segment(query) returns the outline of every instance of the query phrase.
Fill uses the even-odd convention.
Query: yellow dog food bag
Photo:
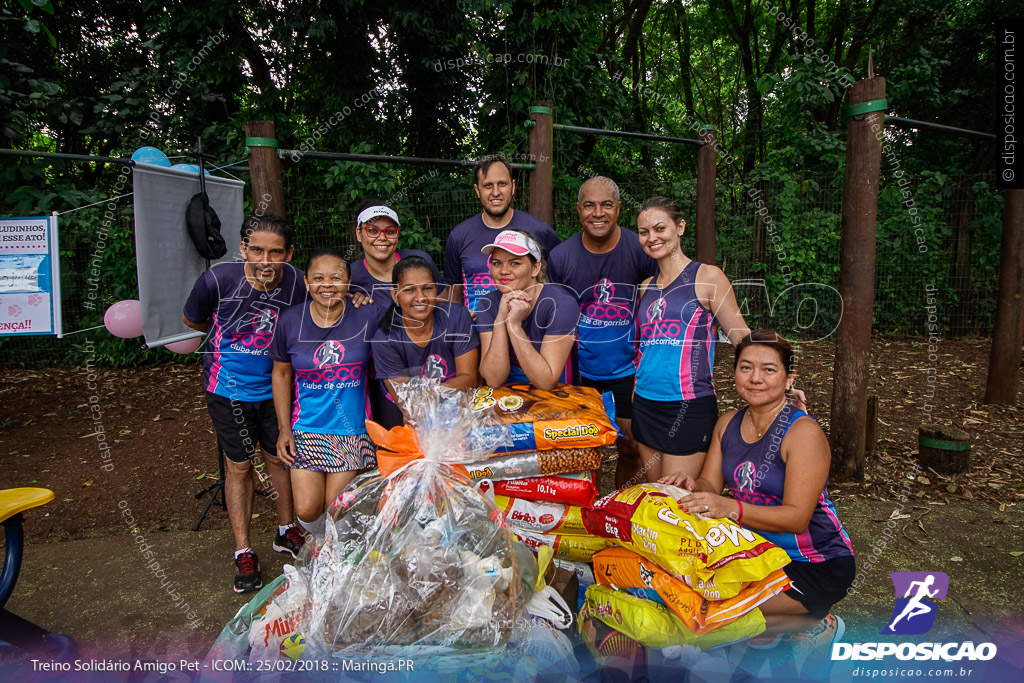
[[[784,570],[780,569],[773,572],[764,579],[746,584],[734,597],[717,600],[710,600],[682,580],[671,575],[653,562],[626,548],[614,547],[598,552],[593,559],[594,573],[597,583],[614,588],[652,589],[662,600],[667,608],[692,631],[699,634],[715,630],[738,619],[765,601],[789,587],[790,581]]]
[[[511,531],[525,544],[535,550],[543,544],[553,548],[555,558],[585,562],[590,562],[596,553],[610,546],[610,543],[607,539],[591,535],[582,535],[578,536],[534,533],[517,529],[513,527]]]
[[[704,650],[720,645],[752,637],[764,632],[766,625],[761,611],[755,608],[734,621],[710,632],[699,634],[693,632],[669,610],[664,606],[655,602],[638,598],[606,586],[596,584],[586,589],[584,608],[589,614],[603,623],[646,646],[662,648],[678,645],[692,645]]]
[[[646,557],[677,577],[688,577],[691,584],[715,582],[719,595],[713,596],[705,592],[705,597],[720,599],[735,596],[745,583],[761,580],[790,562],[786,552],[754,532],[727,519],[704,519],[682,511],[674,496],[681,498],[686,492],[675,487],[657,484],[640,484],[606,496],[582,511],[585,527],[590,533],[612,539],[618,544]]]

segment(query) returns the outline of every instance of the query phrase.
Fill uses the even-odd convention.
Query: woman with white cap
[[[423,258],[429,265],[438,296],[444,291],[443,281],[435,263],[428,253],[418,249],[397,249],[401,227],[397,213],[390,206],[378,200],[370,199],[361,204],[357,214],[355,235],[363,251],[363,258],[350,263],[351,279],[350,288],[355,292],[370,297],[379,317],[384,316],[392,304],[393,272],[396,264],[404,258],[415,256]],[[389,427],[402,423],[402,414],[381,381],[371,381],[368,386],[368,394],[373,416],[376,421]],[[371,377],[376,377],[375,367],[371,367]]]
[[[372,299],[382,313],[391,306],[392,300],[390,293],[393,287],[393,267],[403,258],[410,256],[418,256],[426,260],[430,266],[440,295],[444,290],[443,281],[435,263],[429,254],[419,249],[397,249],[401,227],[397,213],[389,206],[379,200],[366,200],[359,208],[356,221],[355,236],[363,251],[363,259],[351,262],[351,287],[354,291],[364,293]]]
[[[544,282],[544,254],[536,240],[527,233],[517,230],[502,230],[492,243],[482,248],[482,253],[489,255],[490,274],[497,288],[481,299],[476,313],[481,345],[480,375],[492,387],[515,382],[527,382],[540,389],[550,389],[557,383],[578,384],[578,371],[575,358],[576,332],[580,312],[576,297],[561,286]]]

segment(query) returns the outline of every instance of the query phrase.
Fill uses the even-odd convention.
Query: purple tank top
[[[716,394],[711,376],[714,359],[715,319],[711,312],[700,304],[694,287],[700,262],[691,261],[674,281],[661,290],[656,285],[657,274],[648,286],[639,303],[636,315],[638,330],[638,353],[635,392],[645,399],[664,402],[690,400]]]
[[[761,439],[754,443],[745,442],[741,434],[741,426],[748,408],[744,408],[735,414],[727,426],[721,441],[723,476],[734,498],[747,504],[777,506],[782,504],[786,465],[781,456],[781,445],[790,425],[805,413],[787,404],[780,412]],[[799,534],[756,531],[766,539],[784,549],[793,561],[822,562],[836,557],[853,555],[851,542],[837,515],[835,507],[827,495],[827,484],[823,488],[807,528]]]

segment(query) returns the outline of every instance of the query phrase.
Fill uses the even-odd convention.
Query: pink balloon
[[[104,316],[104,324],[106,328],[112,335],[122,338],[131,338],[141,336],[143,332],[140,301],[136,300],[124,300],[114,304],[107,309]]]
[[[189,354],[197,350],[202,343],[204,337],[196,337],[171,343],[165,345],[165,348],[177,354]]]

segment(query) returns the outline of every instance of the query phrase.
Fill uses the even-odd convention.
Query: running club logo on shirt
[[[614,284],[606,278],[602,278],[593,288],[594,301],[584,306],[582,311],[583,315],[592,320],[623,321],[619,324],[629,324],[631,313],[629,305],[612,303],[615,292]]]
[[[664,297],[660,297],[649,305],[646,311],[646,317],[649,322],[643,323],[640,328],[641,337],[647,339],[664,338],[678,338],[682,330],[679,320],[664,320],[666,301]]]
[[[894,572],[889,575],[893,581],[896,597],[892,617],[886,628],[882,630],[881,634],[917,635],[927,633],[934,624],[937,608],[936,600],[945,600],[949,584],[949,577],[944,572]]]
[[[422,370],[422,377],[429,379],[434,379],[442,381],[448,377],[448,367],[443,357],[437,354],[430,354],[425,361]]]
[[[339,342],[335,340],[327,340],[315,350],[313,359],[318,369],[322,369],[326,367],[333,367],[341,364],[344,357],[345,350],[343,345]]]
[[[277,325],[278,313],[275,309],[269,308],[255,310],[250,321],[251,331],[235,331],[229,332],[232,346],[240,344],[243,348],[237,350],[243,350],[251,352],[250,349],[264,350],[270,345]]]
[[[343,364],[345,353],[345,347],[341,342],[334,340],[327,340],[318,346],[311,357],[316,369],[305,369],[295,368],[295,372],[299,380],[304,381],[304,388],[320,390],[325,389],[329,390],[356,386],[361,378],[363,370],[360,363],[353,363]]]
[[[752,493],[756,488],[756,475],[754,466],[751,461],[744,461],[737,466],[734,471],[734,478],[740,491]]]
[[[467,286],[471,288],[471,292],[478,298],[484,296],[495,288],[494,281],[489,273],[474,273],[467,279]]]

